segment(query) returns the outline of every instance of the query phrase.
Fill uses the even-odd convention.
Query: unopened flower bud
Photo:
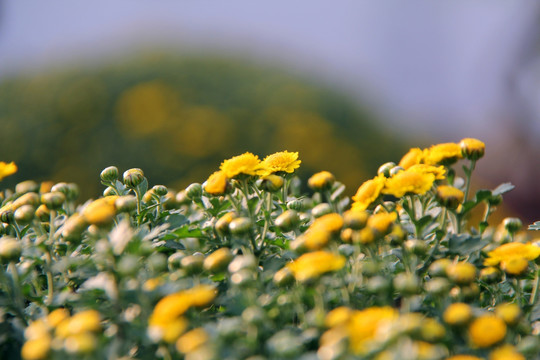
[[[16,222],[20,225],[25,225],[30,223],[34,217],[35,213],[35,208],[31,205],[23,205],[17,209],[14,213],[14,218]]]
[[[185,190],[181,190],[183,191],[179,191],[176,195],[176,201],[178,204],[179,205],[186,205],[191,203],[191,200],[188,198]]]
[[[121,196],[116,199],[114,205],[116,208],[118,212],[126,212],[128,213],[136,209],[137,205],[137,200],[135,196],[131,195],[124,195],[126,196]]]
[[[365,211],[355,210],[348,210],[343,214],[344,226],[355,230],[359,230],[365,227],[369,217],[369,213]]]
[[[260,187],[265,190],[271,192],[275,192],[282,188],[284,183],[284,181],[283,177],[273,174],[265,176],[261,179],[260,180]]]
[[[50,219],[50,210],[43,204],[41,204],[36,210],[35,215],[40,221],[45,222],[49,221]]]
[[[475,280],[476,276],[476,267],[472,264],[465,262],[461,262],[449,265],[446,269],[446,273],[449,279],[455,283],[459,285],[466,285],[470,284]]]
[[[388,162],[380,166],[377,173],[379,174],[383,174],[386,177],[390,177],[390,170],[395,167],[396,167],[396,164],[393,162]]]
[[[176,193],[172,191],[168,191],[165,195],[162,204],[164,209],[167,210],[172,210],[177,208]]]
[[[447,268],[451,265],[452,265],[452,261],[448,259],[444,258],[435,261],[429,266],[428,271],[429,275],[432,277],[446,277],[447,272]]]
[[[316,190],[321,190],[330,189],[334,183],[335,182],[335,178],[333,174],[327,171],[321,171],[311,176],[308,181],[308,186],[313,189]]]
[[[216,221],[215,226],[216,231],[221,235],[225,235],[230,233],[229,226],[232,220],[236,218],[237,217],[235,213],[234,212],[230,212],[225,214],[222,217]]]
[[[100,177],[103,181],[108,182],[113,182],[118,179],[119,175],[119,171],[117,167],[115,166],[110,166],[104,169],[103,169],[101,173],[100,172]]]
[[[447,294],[451,287],[450,283],[447,279],[443,278],[433,278],[425,283],[425,288],[427,292],[433,295],[438,296],[443,296]]]
[[[477,139],[471,138],[466,138],[461,140],[460,145],[462,154],[464,158],[471,160],[477,160],[484,156],[485,150],[485,144],[481,141]]]
[[[152,187],[152,189],[156,195],[161,196],[165,196],[168,192],[168,188],[163,185],[156,185]]]
[[[507,231],[511,233],[514,233],[520,230],[523,226],[522,221],[518,218],[512,217],[508,217],[503,220],[503,224]]]
[[[464,193],[460,190],[452,186],[442,185],[437,187],[436,197],[440,204],[450,209],[455,209],[463,202],[464,198]]]
[[[142,198],[142,202],[143,202],[146,204],[150,204],[156,202],[157,202],[156,197],[156,195],[153,189],[149,189],[151,190],[146,191]]]
[[[418,256],[423,256],[426,254],[427,250],[427,245],[424,241],[417,239],[410,239],[405,242],[405,248],[409,251]]]
[[[390,176],[394,176],[395,175],[401,171],[405,170],[404,169],[404,168],[400,166],[396,166],[392,168],[389,171]]]
[[[75,213],[67,219],[65,223],[62,231],[62,235],[66,241],[72,242],[76,242],[80,241],[80,237],[84,231],[88,226],[88,224],[84,218],[79,214]]]
[[[118,195],[113,187],[108,187],[103,191],[103,195],[104,197]]]
[[[46,205],[48,209],[53,210],[59,209],[62,205],[65,202],[66,198],[64,194],[60,192],[50,192],[41,195],[41,202]]]
[[[503,200],[503,199],[502,195],[493,195],[488,198],[488,203],[492,206],[497,206],[501,204]]]
[[[408,273],[400,273],[395,276],[393,283],[396,290],[405,296],[417,294],[421,290],[420,281],[416,275]]]
[[[241,235],[245,234],[251,229],[252,225],[252,223],[250,219],[246,217],[239,217],[241,218],[236,218],[231,221],[229,225],[230,232],[235,235]]]
[[[13,203],[13,209],[15,210],[22,206],[23,205],[30,205],[34,207],[34,208],[39,206],[41,204],[40,197],[37,193],[33,192],[28,192],[16,199]]]
[[[187,198],[191,200],[195,200],[199,199],[202,195],[202,188],[201,184],[197,183],[191,183],[186,189],[186,194]]]
[[[332,207],[327,203],[323,203],[316,205],[312,210],[312,215],[316,218],[318,218],[322,216],[333,212]]]
[[[123,181],[125,185],[131,188],[134,188],[141,184],[144,180],[144,174],[142,170],[138,168],[131,168],[133,169],[126,170],[123,174]]]
[[[179,251],[168,257],[168,263],[169,269],[173,271],[181,268],[181,260],[186,256],[183,252]]]
[[[15,186],[15,192],[18,194],[23,194],[31,192],[38,192],[39,190],[39,184],[36,182],[32,180],[27,180],[19,183]]]
[[[292,210],[286,210],[276,218],[275,223],[282,231],[287,232],[292,230],[296,228],[300,221],[300,220],[296,211]]]
[[[225,270],[233,258],[233,256],[230,249],[224,247],[217,250],[212,253],[205,258],[203,264],[204,269],[212,273],[217,273]]]
[[[12,204],[8,204],[0,208],[0,221],[4,222],[5,223],[11,223],[14,219],[14,213]]]
[[[310,200],[306,198],[296,198],[287,202],[287,208],[292,210],[299,211],[303,211],[307,210],[311,208],[312,204]]]
[[[18,261],[22,252],[22,247],[20,241],[12,237],[2,237],[0,240],[0,259],[3,263],[16,262]]]
[[[487,283],[495,283],[499,281],[501,279],[502,275],[501,271],[498,268],[489,266],[491,267],[489,267],[483,268],[480,272],[479,276],[480,280],[481,280]]]
[[[181,259],[181,265],[184,270],[189,274],[194,274],[202,272],[204,260],[204,255],[201,253],[193,253],[195,254],[191,255],[185,257]]]

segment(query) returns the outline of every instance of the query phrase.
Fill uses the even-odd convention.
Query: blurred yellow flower
[[[397,218],[397,214],[394,212],[389,213],[379,213],[372,215],[368,218],[367,225],[370,228],[376,230],[380,234],[385,234],[391,230],[391,227]]]
[[[463,202],[464,198],[464,193],[460,190],[452,186],[446,185],[441,185],[437,187],[436,197],[440,204],[451,209],[455,209]]]
[[[411,148],[408,153],[405,154],[401,159],[398,165],[404,168],[405,169],[407,169],[414,165],[419,164],[423,161],[423,159],[424,153],[422,149],[418,148]]]
[[[325,318],[325,325],[328,327],[333,327],[345,324],[349,321],[351,317],[354,312],[353,310],[349,308],[344,306],[339,307],[334,309],[329,312],[328,313]]]
[[[430,165],[449,165],[453,163],[462,158],[462,154],[460,145],[456,143],[444,143],[440,144],[434,145],[427,149],[424,150],[424,163]]]
[[[114,202],[118,196],[109,196],[102,198],[98,199],[89,204],[82,210],[81,215],[87,223],[97,225],[105,225],[111,223],[113,219],[116,214],[116,209],[114,205]]]
[[[385,176],[381,174],[372,179],[365,181],[358,189],[356,193],[352,198],[353,201],[352,208],[356,210],[365,210],[381,195],[381,191],[384,187],[386,180]]]
[[[228,179],[224,171],[217,171],[211,174],[204,185],[204,190],[208,193],[212,195],[221,195],[225,193],[227,188],[227,183]]]
[[[507,327],[503,320],[496,316],[491,314],[487,314],[479,317],[472,322],[469,327],[469,335],[471,343],[475,346],[481,348],[489,347],[503,340],[506,335]]]
[[[301,256],[287,266],[292,272],[297,281],[306,281],[319,276],[325,273],[335,271],[341,269],[345,264],[346,260],[343,256],[324,251],[318,251],[314,252],[308,253]]]
[[[443,320],[448,324],[454,326],[461,326],[469,322],[472,317],[472,311],[471,307],[467,304],[463,303],[454,303],[447,307],[443,314]]]
[[[328,188],[330,188],[333,184],[335,182],[335,178],[333,174],[327,171],[323,171],[316,173],[313,175],[308,179],[308,186],[315,190],[320,190]]]
[[[458,355],[452,356],[446,359],[447,360],[484,360],[484,359],[471,355],[465,355],[462,354]]]
[[[294,152],[282,151],[283,152],[278,152],[268,156],[261,162],[260,166],[259,175],[266,176],[273,173],[280,172],[292,173],[296,169],[300,166],[301,161],[298,158],[298,152]]]
[[[522,354],[517,351],[515,347],[509,344],[505,344],[497,348],[492,351],[489,356],[489,360],[525,360],[525,358]]]
[[[408,171],[412,171],[424,174],[432,174],[434,175],[436,180],[442,180],[446,178],[446,171],[444,167],[445,166],[438,166],[423,164],[417,164],[408,168]]]
[[[397,173],[397,174],[386,180],[385,186],[382,191],[383,194],[389,194],[399,198],[407,194],[416,194],[420,195],[424,194],[431,189],[435,180],[435,175],[428,173],[423,173],[406,170]]]
[[[15,163],[14,162],[6,163],[2,161],[0,161],[0,180],[15,173],[18,169]]]
[[[460,285],[466,285],[471,283],[475,280],[477,271],[476,267],[472,264],[465,262],[457,262],[459,263],[451,264],[446,267],[446,274],[450,280]]]
[[[29,340],[25,342],[21,350],[21,355],[22,359],[27,360],[38,360],[45,359],[50,351],[52,338],[48,335],[38,338]]]
[[[185,354],[190,353],[196,350],[207,342],[209,337],[206,331],[202,328],[197,328],[190,331],[179,337],[176,343],[176,349],[181,353]]]
[[[397,319],[399,315],[398,311],[388,306],[383,307],[372,307],[359,311],[354,312],[347,325],[349,336],[351,350],[357,354],[363,354],[369,351],[370,345],[374,343],[381,334],[379,333],[381,329]]]
[[[331,237],[331,233],[321,228],[312,228],[314,229],[309,229],[303,234],[299,238],[302,243],[307,249],[312,250],[319,250],[328,244]]]
[[[523,274],[527,271],[529,263],[528,260],[522,257],[516,257],[502,260],[500,264],[500,268],[505,272],[510,275],[518,276]]]
[[[512,242],[501,245],[494,250],[489,252],[488,253],[488,258],[484,261],[484,265],[489,266],[494,266],[498,265],[501,261],[509,261],[510,259],[521,258],[525,259],[529,261],[536,259],[540,254],[540,247],[537,246],[530,243],[524,243]]]
[[[508,325],[514,325],[518,322],[521,317],[522,313],[521,308],[517,304],[513,303],[503,303],[496,306],[495,310],[495,314],[502,319]]]
[[[249,152],[245,153],[231,158],[222,162],[220,169],[228,178],[234,178],[240,174],[251,175],[256,175],[259,169],[260,163],[259,157]]]
[[[328,232],[333,233],[338,233],[341,229],[343,227],[344,223],[342,216],[336,213],[329,213],[331,214],[326,214],[314,220],[314,221],[310,227],[310,229],[321,229]]]

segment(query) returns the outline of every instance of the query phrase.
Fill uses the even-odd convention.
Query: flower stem
[[[467,201],[470,189],[472,173],[474,171],[476,163],[476,160],[471,160],[470,167],[465,171],[466,175],[466,185],[464,197],[464,201]]]

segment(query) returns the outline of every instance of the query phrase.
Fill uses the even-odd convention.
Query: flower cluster
[[[298,153],[283,151],[263,158],[247,153],[227,159],[203,184],[195,183],[177,192],[159,184],[150,187],[142,169],[133,168],[121,173],[112,165],[99,174],[105,188],[103,197],[77,204],[78,189],[73,183],[41,184],[29,180],[3,192],[0,213],[0,291],[2,295],[0,327],[6,330],[0,340],[0,354],[18,352],[23,359],[56,359],[68,357],[162,359],[365,359],[383,360],[536,359],[540,354],[539,327],[540,249],[536,240],[523,231],[520,219],[508,218],[496,225],[490,217],[512,186],[506,183],[492,190],[483,189],[469,195],[474,166],[484,153],[484,143],[475,139],[411,150],[398,162],[381,165],[377,175],[361,184],[352,199],[332,172],[320,171],[307,180],[310,192],[302,192],[302,181],[294,174],[300,163]],[[464,177],[459,177],[453,166],[462,160]],[[472,209],[484,210],[481,220],[470,216]]]

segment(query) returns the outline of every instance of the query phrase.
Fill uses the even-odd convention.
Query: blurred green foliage
[[[100,187],[95,181],[101,169],[113,163],[121,168],[140,167],[153,182],[180,188],[194,181],[203,182],[222,160],[247,151],[263,156],[280,150],[299,151],[302,162],[299,174],[305,177],[323,168],[332,172],[346,185],[350,194],[365,180],[374,175],[378,164],[399,159],[407,147],[402,140],[384,130],[373,116],[342,94],[309,80],[300,78],[274,68],[226,59],[203,57],[183,57],[155,53],[112,64],[14,77],[0,82],[0,159],[6,161],[16,161],[20,171],[6,182],[5,187],[26,179],[77,182],[83,190],[82,198],[98,195]]]

